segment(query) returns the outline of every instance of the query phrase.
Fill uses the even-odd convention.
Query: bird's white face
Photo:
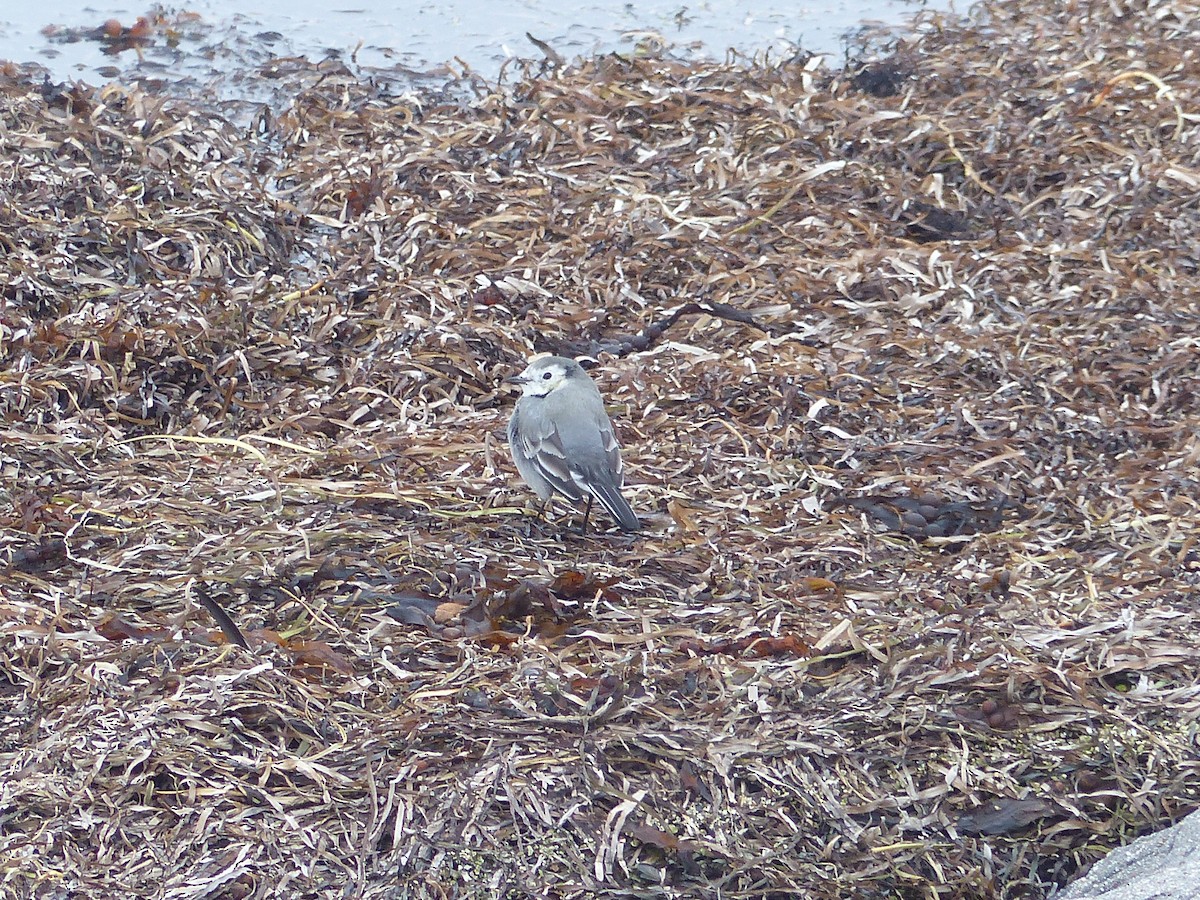
[[[568,378],[566,367],[557,360],[544,358],[532,362],[521,375],[512,380],[520,384],[524,395],[529,396],[543,397],[562,386]]]

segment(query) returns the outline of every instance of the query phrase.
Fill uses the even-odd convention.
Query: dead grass
[[[472,103],[395,93],[337,71],[298,71],[294,106],[248,132],[191,102],[130,88],[46,88],[15,70],[0,77],[1,345],[0,886],[7,897],[955,897],[1039,897],[1114,845],[1196,808],[1200,270],[1200,22],[1189,4],[1052,3],[1049,13],[1001,0],[970,24],[933,18],[868,69],[835,72],[816,64],[705,66],[610,57],[496,86],[466,81]],[[525,519],[533,497],[517,483],[502,437],[512,398],[498,386],[533,350],[592,355],[625,445],[631,496],[648,532],[577,537]]]

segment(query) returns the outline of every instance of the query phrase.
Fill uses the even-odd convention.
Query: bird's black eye
[[[543,380],[547,380],[551,379],[552,375],[552,372],[548,371],[543,374]]]

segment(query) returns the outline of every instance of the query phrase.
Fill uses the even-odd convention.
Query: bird
[[[559,356],[535,357],[523,372],[504,380],[522,387],[508,427],[508,438],[513,458],[520,475],[539,497],[544,506],[555,492],[574,502],[587,499],[582,531],[585,535],[593,501],[598,501],[624,532],[641,531],[641,523],[622,493],[623,469],[618,442],[598,388],[577,361]]]

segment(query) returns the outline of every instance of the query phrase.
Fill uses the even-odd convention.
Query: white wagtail
[[[598,500],[624,532],[639,531],[642,525],[620,491],[623,480],[623,467],[615,432],[598,389],[577,361],[552,355],[533,360],[522,374],[504,380],[521,386],[523,393],[517,402],[507,432],[516,468],[545,505],[555,491],[573,502],[587,498],[583,527],[585,533],[593,500]]]

